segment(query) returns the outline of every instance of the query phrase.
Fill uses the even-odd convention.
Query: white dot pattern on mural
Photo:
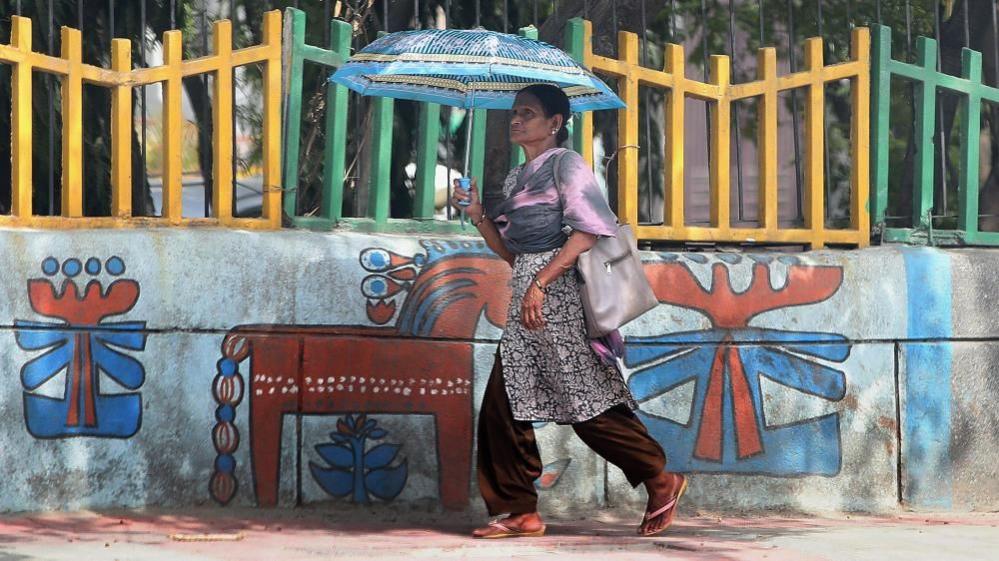
[[[430,395],[435,396],[466,395],[470,392],[471,380],[462,378],[445,379],[439,378],[411,378],[407,380],[357,376],[304,377],[304,391],[300,389],[294,377],[272,376],[262,373],[254,374],[254,395],[296,394],[300,391],[311,393],[390,393],[404,395]]]

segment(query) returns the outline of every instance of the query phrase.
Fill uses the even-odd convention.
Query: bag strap
[[[561,194],[562,189],[559,180],[560,170],[560,166],[562,159],[569,151],[568,149],[563,149],[563,151],[555,157],[553,164],[553,179],[555,183],[557,191]]]
[[[567,155],[570,150],[568,149],[563,149],[563,152],[558,155],[553,163],[553,179],[555,183],[556,188],[560,195],[562,190],[559,181],[559,173],[561,161],[564,156]],[[621,224],[619,220],[615,219],[615,222],[620,228]]]

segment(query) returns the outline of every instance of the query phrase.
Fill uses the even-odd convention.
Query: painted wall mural
[[[403,459],[395,465],[391,465],[399,455],[402,445],[391,443],[380,443],[369,448],[365,443],[369,440],[380,440],[387,437],[389,431],[378,427],[378,422],[362,413],[355,417],[349,414],[336,422],[336,432],[330,433],[331,442],[316,445],[315,450],[328,465],[324,466],[309,461],[310,473],[324,491],[333,497],[344,497],[350,495],[355,503],[365,504],[369,502],[369,495],[387,501],[398,496],[405,485],[408,474],[407,460]]]
[[[259,505],[276,505],[278,491],[282,421],[284,415],[391,414],[427,414],[435,416],[441,502],[445,508],[463,509],[469,501],[473,432],[472,384],[474,372],[473,338],[481,316],[497,327],[503,325],[510,294],[507,282],[509,267],[486,248],[484,242],[422,241],[423,252],[406,257],[378,247],[360,252],[360,265],[371,274],[360,283],[368,318],[377,325],[244,325],[232,329],[223,342],[215,393],[218,408],[213,440],[218,454],[210,488],[214,500],[226,505],[236,493],[234,454],[240,441],[232,421],[241,396],[242,380],[239,363],[248,359],[249,429],[254,494]]]
[[[772,283],[771,270],[766,262],[753,263],[750,286],[743,292],[733,290],[731,269],[722,261],[712,264],[710,288],[701,285],[692,271],[692,260],[707,260],[695,254],[687,258],[665,253],[666,262],[646,264],[646,270],[659,301],[703,314],[711,321],[710,329],[628,338],[625,363],[633,372],[628,383],[638,402],[649,402],[683,385],[694,383],[693,398],[686,423],[642,410],[639,414],[650,430],[669,452],[669,469],[687,472],[722,472],[778,476],[837,475],[841,465],[839,412],[784,425],[769,424],[764,414],[761,378],[834,403],[844,398],[847,376],[833,365],[846,361],[852,348],[845,336],[833,333],[752,327],[752,319],[766,312],[821,303],[837,293],[843,281],[843,268],[830,266],[805,266],[788,260],[786,282],[776,288]],[[724,258],[734,265],[743,257],[728,254]]]
[[[211,497],[220,504],[276,505],[286,499],[380,504],[431,501],[456,510],[473,503],[475,396],[480,395],[509,300],[508,267],[480,243],[361,234],[312,234],[287,245],[283,239],[261,239],[262,248],[288,248],[235,258],[240,272],[211,276],[212,264],[193,262],[181,245],[211,240],[193,259],[235,254],[255,233],[75,232],[71,241],[11,238],[5,295],[9,327],[8,385],[4,405],[18,423],[5,439],[12,457],[32,457],[36,462],[14,462],[4,474],[6,509],[186,506]],[[979,413],[964,380],[985,384],[980,353],[993,353],[996,344],[972,339],[991,336],[994,316],[976,315],[978,303],[971,295],[991,286],[994,268],[973,252],[873,248],[865,251],[798,254],[645,253],[646,271],[662,306],[627,330],[628,385],[640,401],[640,417],[666,449],[671,470],[732,475],[709,479],[693,497],[707,508],[788,506],[802,509],[891,509],[897,505],[900,481],[908,502],[921,505],[969,504],[972,476],[982,469],[953,454],[958,445],[981,458],[986,455],[978,428],[969,446],[966,425],[956,423]],[[628,504],[636,495],[610,468],[575,438],[570,428],[537,424],[544,468],[535,485],[556,510],[568,505]],[[175,282],[171,275],[182,270],[198,277],[196,285]],[[113,478],[124,471],[146,470],[147,478]],[[810,477],[808,490],[782,478]],[[271,283],[259,272],[281,270]],[[200,300],[191,297],[206,292],[225,296]],[[159,288],[152,301],[146,292],[151,281]]]
[[[137,281],[120,277],[125,273],[125,263],[120,257],[112,256],[105,261],[92,257],[83,262],[75,257],[66,259],[61,263],[54,257],[45,258],[40,265],[44,277],[30,279],[27,287],[31,310],[49,321],[18,319],[14,322],[16,343],[23,350],[43,353],[25,362],[20,372],[23,389],[24,420],[28,431],[34,437],[43,439],[87,436],[92,437],[128,438],[136,434],[141,426],[142,398],[138,391],[145,379],[145,371],[141,362],[124,351],[140,352],[146,347],[145,321],[107,321],[111,317],[127,314],[140,298],[140,287]],[[66,379],[62,397],[53,397],[37,391],[64,371]],[[110,391],[101,384],[104,375],[128,391]],[[105,288],[101,278],[102,272],[114,280]]]
[[[366,502],[386,510],[404,503],[462,509],[475,505],[475,413],[509,303],[509,267],[479,242],[463,238],[364,234],[133,229],[113,232],[7,232],[4,307],[8,324],[7,385],[2,404],[14,424],[3,439],[9,456],[1,503],[6,510],[189,506],[203,503],[272,505],[329,501],[334,509]],[[701,508],[789,508],[809,511],[852,510],[893,511],[900,502],[920,508],[994,508],[998,493],[979,484],[995,448],[980,413],[981,396],[988,388],[998,323],[980,303],[992,295],[999,258],[988,252],[883,247],[854,251],[792,253],[642,252],[646,270],[661,306],[626,330],[627,383],[640,402],[639,415],[666,450],[671,470],[711,474],[690,497]],[[642,503],[618,471],[586,448],[567,426],[536,424],[544,469],[534,485],[554,511]]]
[[[244,397],[244,381],[239,371],[239,363],[249,355],[249,351],[246,340],[241,338],[226,339],[222,347],[222,357],[217,363],[217,373],[212,384],[212,393],[217,405],[215,413],[216,423],[212,430],[212,440],[216,454],[213,474],[209,483],[209,494],[222,504],[227,504],[238,491],[238,481],[235,475],[236,461],[234,455],[240,444],[240,434],[235,424],[236,408]]]
[[[440,497],[444,507],[458,509],[468,506],[472,450],[473,337],[480,317],[501,328],[509,298],[508,267],[479,242],[422,241],[424,251],[407,257],[379,247],[361,250],[358,264],[367,274],[359,286],[370,325],[242,325],[231,330],[224,340],[213,391],[217,404],[213,441],[218,455],[210,486],[213,499],[226,505],[236,494],[235,455],[241,441],[234,420],[243,395],[245,361],[253,491],[259,505],[276,505],[279,485],[282,419],[285,415],[341,415],[330,441],[310,443],[326,464],[310,463],[308,471],[326,493],[364,503],[372,497],[390,501],[401,493],[409,473],[405,460],[392,464],[400,450],[387,442],[369,449],[364,441],[384,437],[382,429],[364,428],[375,414],[429,414],[435,418]],[[645,265],[659,301],[705,315],[711,324],[709,329],[628,338],[625,365],[633,371],[628,384],[643,407],[639,413],[651,432],[669,450],[670,470],[775,475],[779,476],[836,475],[841,467],[839,412],[782,425],[767,421],[763,405],[762,379],[835,403],[846,395],[846,375],[839,366],[852,351],[845,336],[835,333],[763,328],[751,324],[762,313],[821,303],[836,294],[843,281],[842,267],[801,265],[794,257],[779,257],[788,274],[782,286],[773,286],[771,258],[754,256],[748,289],[734,290],[731,269],[745,258],[727,254],[712,264],[703,254],[661,254],[662,261]],[[685,423],[660,415],[645,405],[688,383],[695,387]],[[539,489],[552,488],[569,466],[569,457],[550,462],[536,484]],[[712,280],[702,287],[692,267],[709,265]]]

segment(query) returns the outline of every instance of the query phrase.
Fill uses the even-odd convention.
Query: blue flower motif
[[[400,494],[408,478],[408,465],[405,459],[395,466],[391,465],[401,449],[401,445],[384,443],[366,449],[366,440],[381,440],[388,435],[388,431],[377,427],[377,422],[361,414],[356,417],[349,415],[337,421],[337,431],[330,433],[331,442],[316,445],[315,449],[327,464],[325,467],[310,461],[310,470],[315,480],[325,492],[335,497],[344,497],[351,494],[355,503],[369,504],[369,495],[385,501],[392,500]]]

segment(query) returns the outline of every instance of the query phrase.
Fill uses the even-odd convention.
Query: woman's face
[[[542,142],[547,138],[555,138],[551,130],[557,130],[561,125],[562,116],[557,114],[549,118],[545,116],[544,110],[539,100],[533,95],[526,92],[517,94],[510,116],[510,141],[520,145]]]

